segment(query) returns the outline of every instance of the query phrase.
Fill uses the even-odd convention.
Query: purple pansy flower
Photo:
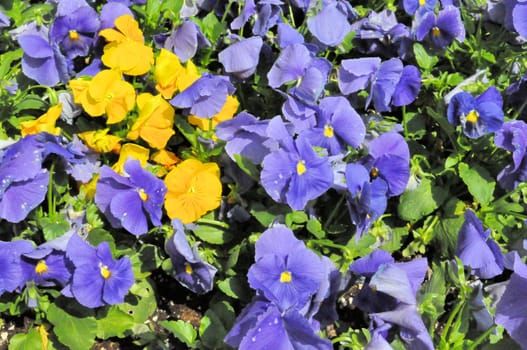
[[[490,236],[490,229],[484,230],[483,225],[472,210],[466,210],[464,216],[465,220],[459,232],[458,236],[456,254],[460,258],[464,265],[470,266],[473,274],[484,279],[490,279],[502,273],[503,269],[503,257],[499,247]]]
[[[461,92],[453,96],[448,106],[447,113],[448,121],[453,125],[461,125],[463,129],[464,134],[470,138],[478,138],[487,133],[491,133],[500,129],[504,121],[503,102],[501,95],[495,87],[490,87],[484,92],[476,98],[466,92]]]
[[[19,44],[24,52],[22,59],[22,69],[24,74],[28,77],[38,82],[39,84],[47,86],[56,86],[59,82],[66,83],[69,81],[70,73],[70,68],[71,62],[65,57],[61,53],[57,44],[49,42],[47,36],[43,36],[38,33],[33,33],[29,31],[17,37]]]
[[[304,37],[294,28],[290,25],[286,23],[279,23],[277,26],[277,38],[279,46],[282,49],[290,45],[297,44],[304,44]]]
[[[409,164],[410,154],[408,145],[404,138],[399,134],[395,132],[388,132],[377,137],[368,144],[369,154],[360,161],[366,168],[369,172],[372,179],[380,178],[385,181],[388,187],[387,195],[390,197],[400,195],[405,189],[410,176],[410,171]]]
[[[255,262],[249,270],[248,277],[251,288],[258,290],[268,300],[274,303],[282,312],[292,308],[300,309],[306,305],[310,299],[317,291],[324,278],[324,266],[320,258],[306,247],[303,242],[295,238],[293,232],[285,227],[275,227],[264,232],[256,243]]]
[[[148,231],[148,217],[155,226],[161,225],[162,208],[165,194],[167,190],[164,182],[148,171],[142,168],[138,160],[129,158],[123,166],[127,176],[121,176],[107,166],[103,166],[100,173],[100,177],[98,181],[95,196],[95,202],[99,208],[105,215],[114,228],[123,227],[129,232],[135,235],[142,235]]]
[[[254,36],[249,38],[240,40],[230,45],[225,49],[221,51],[218,55],[219,62],[224,66],[225,72],[229,73],[242,80],[248,78],[255,72],[259,59],[260,51],[264,42],[260,36]]]
[[[505,328],[510,336],[520,345],[522,349],[527,349],[527,320],[526,316],[527,310],[527,295],[525,292],[527,289],[527,266],[519,258],[514,260],[513,272],[507,285],[505,291],[498,302],[496,309],[495,323]]]
[[[233,30],[242,28],[251,18],[255,18],[252,28],[253,35],[264,36],[269,29],[281,21],[280,17],[282,13],[281,5],[283,5],[283,2],[279,0],[256,0],[246,0],[243,8],[239,16],[233,19],[230,26]]]
[[[174,278],[184,286],[194,292],[199,294],[203,294],[212,290],[213,286],[214,277],[217,271],[215,267],[203,260],[198,251],[196,246],[191,248],[186,238],[184,227],[180,220],[172,220],[172,225],[174,229],[174,234],[168,238],[165,244],[165,249],[171,259],[172,265],[174,270],[173,273]]]
[[[437,0],[402,0],[402,6],[405,12],[410,15],[414,15],[417,11],[417,16],[422,16],[429,12],[433,12],[437,2]]]
[[[100,30],[108,28],[113,28],[114,26],[115,19],[124,15],[129,15],[134,17],[133,13],[126,5],[119,2],[107,2],[102,8],[100,12]]]
[[[49,287],[52,286],[64,286],[70,281],[72,274],[72,267],[65,256],[65,251],[57,250],[50,247],[44,244],[30,252],[24,253],[22,256],[22,261],[21,265],[27,281],[34,281],[37,285]]]
[[[305,102],[313,104],[319,98],[322,93],[327,80],[331,65],[326,59],[315,57],[304,44],[294,44],[288,46],[283,49],[271,68],[267,75],[268,81],[270,87],[277,88],[286,83],[294,81],[299,81],[298,85],[291,89],[290,93],[301,99]]]
[[[93,43],[93,37],[99,28],[100,24],[96,11],[84,1],[71,1],[66,2],[62,1],[59,4],[57,15],[50,29],[50,37],[53,42],[59,44],[59,46],[68,58],[72,59],[78,56],[86,56],[88,53]],[[62,9],[67,2],[70,8],[77,2],[80,4],[72,8]]]
[[[317,123],[316,114],[317,116],[317,106],[315,105],[309,104],[294,96],[290,95],[286,95],[286,100],[282,106],[282,113],[286,120],[290,121],[294,125],[295,133],[300,134],[302,131],[313,128]]]
[[[512,152],[513,165],[512,163],[503,168],[498,175],[497,179],[501,187],[507,190],[513,190],[521,183],[527,181],[527,124],[521,120],[514,120],[504,123],[501,129],[496,132],[494,140],[495,145],[508,151]]]
[[[234,87],[226,76],[220,76],[209,74],[204,74],[195,82],[173,98],[170,102],[173,105],[180,108],[190,108],[190,113],[198,117],[205,118],[210,118],[221,111],[227,99],[227,95],[232,95],[236,91]]]
[[[191,21],[184,21],[181,25],[174,29],[172,33],[165,38],[161,38],[164,35],[156,36],[157,40],[161,39],[163,47],[168,50],[173,51],[183,63],[194,57],[199,48],[207,47],[211,45],[207,38],[206,38],[197,24]]]
[[[72,234],[66,249],[66,255],[70,259],[74,266],[74,270],[72,280],[69,289],[65,289],[63,293],[68,296],[72,296],[81,304],[90,308],[100,307],[106,304],[111,305],[123,303],[126,295],[131,287],[134,283],[134,276],[130,259],[127,257],[123,257],[116,261],[112,256],[108,242],[102,242],[95,248],[76,234]]]
[[[307,25],[309,30],[318,41],[324,45],[332,47],[340,44],[351,30],[351,27],[348,21],[346,14],[340,11],[336,2],[323,6],[322,10],[315,15],[307,19]]]
[[[6,292],[13,292],[24,285],[26,281],[23,269],[21,265],[21,255],[33,251],[34,247],[30,241],[24,240],[18,240],[9,242],[0,241],[0,264],[2,268],[0,271],[0,295]]]
[[[317,119],[317,123],[315,127],[306,130],[301,134],[309,140],[312,145],[327,149],[330,155],[336,155],[345,151],[348,145],[357,149],[364,139],[366,130],[364,123],[358,114],[349,103],[347,99],[341,96],[329,97],[321,99],[318,108]]]
[[[268,134],[274,138],[282,141],[282,148],[272,152],[263,159],[263,169],[261,173],[261,181],[265,190],[275,201],[285,203],[295,210],[302,210],[309,200],[315,199],[324,193],[333,185],[333,173],[327,158],[320,157],[304,137],[298,137],[294,142],[279,115],[269,122]]]
[[[278,149],[278,142],[272,139],[267,136],[267,129],[269,124],[269,120],[260,120],[251,114],[246,112],[241,112],[232,119],[223,122],[217,125],[216,130],[216,136],[220,139],[226,141],[225,151],[233,161],[236,161],[236,155],[242,156],[255,165],[260,164],[268,153],[273,150]]]
[[[427,39],[438,49],[444,49],[451,44],[454,39],[460,42],[463,42],[465,38],[465,28],[458,8],[453,6],[449,6],[441,10],[440,10],[436,17],[435,12],[428,12],[421,17],[418,17],[413,25],[417,41],[421,41]]]

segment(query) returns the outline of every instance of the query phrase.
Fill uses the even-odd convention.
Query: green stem
[[[445,324],[444,330],[441,336],[441,339],[442,343],[447,344],[446,338],[450,331],[450,328],[454,320],[459,313],[462,309],[465,304],[464,303],[464,298],[460,299],[462,300],[458,300],[458,303],[452,311],[446,323]]]
[[[225,23],[226,18],[230,11],[230,9],[232,5],[233,2],[231,1],[229,1],[227,5],[224,13],[221,20],[221,23]]]
[[[345,198],[345,197],[343,194],[331,212],[326,222],[324,231],[325,230],[326,230],[332,222],[341,206]]]
[[[468,350],[475,350],[483,341],[487,340],[487,339],[492,332],[494,331],[497,326],[495,325],[493,325],[490,327],[475,340],[467,349]]]

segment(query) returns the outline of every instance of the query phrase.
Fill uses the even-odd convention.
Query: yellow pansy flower
[[[127,159],[130,157],[134,159],[139,160],[142,167],[145,167],[149,156],[149,150],[146,148],[136,144],[130,143],[122,145],[118,161],[112,166],[113,170],[120,174],[124,174],[124,165]]]
[[[190,223],[195,221],[209,211],[219,207],[221,200],[222,187],[220,179],[220,171],[217,163],[202,163],[198,160],[194,159],[187,159],[178,165],[167,174],[165,181],[168,190],[165,199],[165,208],[170,219],[178,218],[185,224]]]
[[[54,125],[60,116],[62,111],[62,104],[60,103],[56,105],[49,108],[47,112],[38,118],[34,120],[22,122],[20,124],[21,130],[21,134],[23,137],[27,135],[36,134],[42,132],[46,132],[55,135],[59,135],[62,130]]]
[[[153,154],[152,155],[150,159],[157,164],[158,164],[162,166],[167,170],[171,170],[177,163],[181,162],[181,159],[175,154],[165,149],[161,149]]]
[[[109,42],[104,48],[104,53],[101,58],[102,61],[106,66],[120,70],[123,74],[135,76],[141,75],[147,73],[154,62],[153,49],[143,44],[144,40],[143,35],[136,20],[131,15],[127,14],[117,18],[114,23],[117,30],[112,28],[103,29],[99,34]]]
[[[189,123],[196,126],[202,130],[209,131],[212,126],[213,130],[216,126],[216,125],[223,121],[227,120],[232,119],[237,110],[239,106],[238,100],[232,95],[228,95],[225,103],[221,110],[215,115],[211,119],[207,118],[201,118],[191,114],[188,118]]]
[[[108,134],[109,130],[107,127],[106,129],[98,130],[83,132],[78,134],[79,138],[90,148],[100,153],[114,152],[118,153],[120,149],[120,142],[123,140],[119,137],[114,135]]]
[[[148,143],[150,147],[160,149],[164,148],[171,136],[175,134],[173,127],[174,121],[174,108],[165,100],[159,95],[154,96],[149,93],[142,93],[137,98],[137,105],[140,111],[138,118],[127,135],[127,139],[137,140],[139,137]]]
[[[131,84],[123,80],[121,74],[115,70],[102,70],[94,76],[87,87],[82,88],[85,83],[74,82],[73,85],[78,89],[73,89],[74,101],[81,104],[83,108],[90,116],[95,117],[101,116],[107,114],[107,123],[112,124],[120,122],[125,118],[128,111],[132,110],[135,104],[135,90]],[[70,80],[70,88],[73,83]]]
[[[196,66],[189,60],[184,67],[178,57],[172,52],[165,49],[161,49],[160,53],[156,60],[154,71],[154,77],[157,83],[156,90],[160,92],[164,98],[172,98],[175,93],[183,90],[197,80],[200,76]]]

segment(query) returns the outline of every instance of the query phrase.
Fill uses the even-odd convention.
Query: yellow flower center
[[[146,202],[148,199],[149,198],[147,193],[141,188],[138,192],[139,196],[143,202]]]
[[[466,120],[471,123],[476,123],[478,121],[479,117],[479,115],[477,111],[475,110],[471,110],[466,117]]]
[[[324,136],[330,138],[334,136],[334,130],[330,125],[326,125],[324,128]]]
[[[44,260],[39,260],[35,267],[35,272],[40,275],[48,271],[48,267]]]
[[[281,273],[280,278],[280,282],[283,283],[287,283],[291,282],[292,278],[291,272],[287,271],[285,271]]]
[[[107,279],[111,277],[111,273],[110,271],[106,265],[102,265],[101,267],[100,265],[100,272],[103,278],[106,279]]]
[[[436,26],[435,25],[432,29],[432,32],[433,36],[437,37],[441,34],[440,29]]]
[[[419,0],[419,6],[421,6],[421,7],[425,5],[426,4],[426,0]]]
[[[306,171],[305,162],[303,160],[299,160],[296,167],[297,173],[298,175],[302,175]]]
[[[111,101],[114,97],[114,94],[112,93],[108,93],[105,97],[106,102],[107,101]]]
[[[78,33],[76,30],[70,30],[69,33],[69,39],[75,41],[79,40],[80,38],[79,34]]]
[[[189,263],[185,263],[185,272],[190,275],[193,273],[193,270]]]
[[[370,170],[370,174],[371,178],[375,179],[376,178],[379,176],[379,170],[375,167],[374,167]]]

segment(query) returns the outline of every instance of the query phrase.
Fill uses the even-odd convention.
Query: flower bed
[[[148,0],[90,1],[86,0],[33,2],[5,1],[0,8],[0,70],[2,78],[0,93],[0,346],[15,349],[156,349],[161,348],[238,349],[487,349],[527,347],[525,242],[527,193],[525,165],[527,150],[525,51],[527,6],[519,1],[344,1],[218,1]]]

